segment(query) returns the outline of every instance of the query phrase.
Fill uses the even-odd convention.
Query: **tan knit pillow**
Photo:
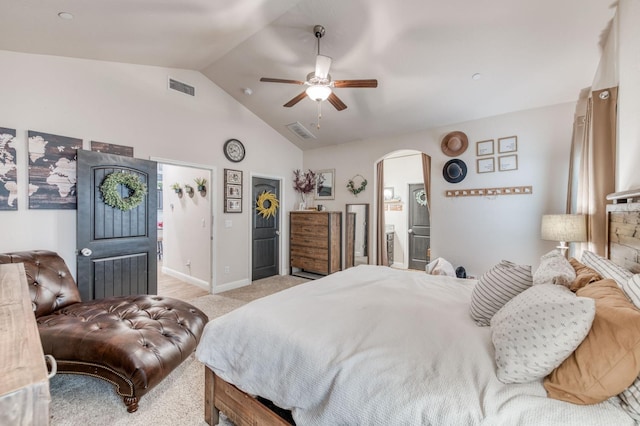
[[[640,311],[632,304],[613,279],[605,279],[589,285],[577,291],[577,296],[595,298],[596,308],[595,317],[590,331],[585,339],[569,357],[543,381],[549,397],[578,404],[595,404],[618,394],[631,385],[640,372]]]

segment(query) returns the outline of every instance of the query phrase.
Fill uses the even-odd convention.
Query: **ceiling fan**
[[[317,39],[317,54],[316,58],[315,71],[308,74],[305,81],[261,77],[260,81],[265,82],[285,83],[290,84],[304,85],[308,86],[304,91],[283,105],[285,107],[292,107],[306,97],[318,102],[328,100],[339,112],[347,108],[346,104],[333,92],[333,88],[376,88],[378,84],[377,79],[351,80],[332,80],[329,71],[333,58],[320,54],[320,40],[325,34],[325,28],[321,25],[315,25],[313,29],[314,34]]]

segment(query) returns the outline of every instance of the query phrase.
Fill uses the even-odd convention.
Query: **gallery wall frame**
[[[322,200],[331,200],[335,199],[335,169],[326,169],[322,170],[316,170],[316,176],[315,199]]]
[[[516,152],[518,148],[517,147],[517,136],[511,136],[498,139],[498,153],[505,153]]]
[[[225,187],[224,192],[224,213],[242,213],[242,197],[243,193],[242,182],[242,171],[231,169],[224,169],[224,183]]]
[[[498,157],[499,171],[510,171],[518,169],[518,160],[517,155],[507,155]]]
[[[494,140],[492,139],[490,140],[486,140],[477,142],[476,145],[476,155],[479,156],[483,156],[494,155]]]
[[[491,158],[483,158],[477,159],[477,173],[490,173],[495,171],[495,161],[494,157],[489,157]]]

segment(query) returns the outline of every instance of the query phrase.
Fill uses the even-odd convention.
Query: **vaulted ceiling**
[[[609,0],[400,0],[231,0],[3,0],[0,4],[0,49],[6,50],[199,70],[285,137],[303,149],[412,132],[509,112],[577,100],[580,90],[590,85],[600,59],[599,40],[615,11]],[[260,77],[303,80],[314,68],[317,45],[312,27],[319,23],[327,29],[321,41],[321,53],[333,58],[330,73],[335,80],[377,78],[378,88],[338,88],[333,90],[348,107],[339,112],[326,101],[321,104],[322,119],[317,130],[318,103],[306,98],[290,109],[282,106],[304,89],[298,85],[259,82]],[[287,129],[286,124],[302,123],[316,138],[304,141]],[[72,13],[73,19],[59,19],[58,12]]]

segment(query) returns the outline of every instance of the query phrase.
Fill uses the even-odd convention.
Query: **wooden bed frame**
[[[290,413],[279,409],[280,415],[273,410],[279,410],[267,401],[250,396],[233,385],[220,378],[209,368],[205,366],[205,421],[212,426],[218,424],[220,410],[237,426],[289,426],[294,424],[292,420],[285,420],[284,416],[290,418]],[[635,273],[640,273],[640,190],[609,194],[606,199],[614,203],[607,205],[607,229],[608,241],[606,249],[606,256],[617,264]]]

